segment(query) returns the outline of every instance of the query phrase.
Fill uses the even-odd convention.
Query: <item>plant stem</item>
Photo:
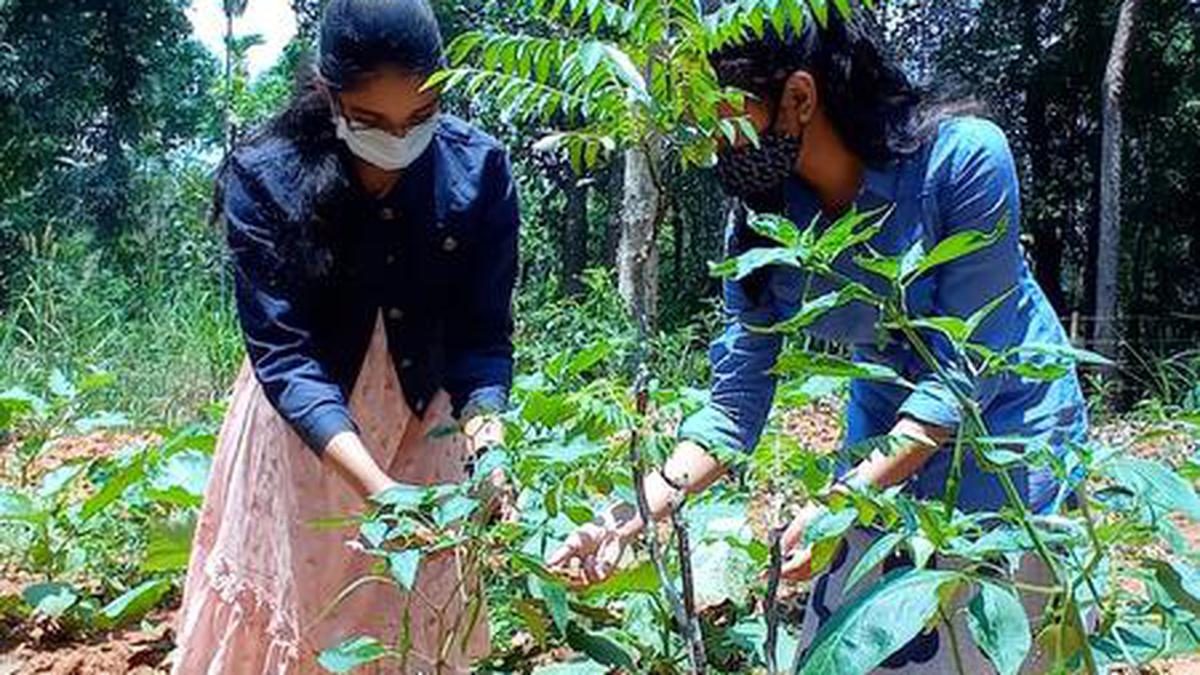
[[[764,611],[766,620],[766,634],[764,646],[764,650],[766,657],[768,674],[773,675],[778,671],[776,649],[778,630],[778,588],[780,580],[782,567],[781,537],[782,533],[782,527],[773,527],[769,535],[770,557],[767,586]]]
[[[639,430],[636,425],[630,435],[629,459],[631,466],[638,510],[643,524],[642,534],[665,596],[669,604],[681,635],[687,644],[693,672],[704,674],[705,664],[703,644],[691,630],[692,619],[672,582],[660,549],[655,525],[645,492],[641,453],[639,444],[640,438]],[[642,358],[634,385],[639,422],[645,412],[648,402],[647,382],[649,373]]]
[[[951,650],[956,670],[959,675],[966,675],[961,655],[959,644],[955,630],[950,618],[946,614],[943,608],[939,607],[938,611],[947,630],[951,645]]]

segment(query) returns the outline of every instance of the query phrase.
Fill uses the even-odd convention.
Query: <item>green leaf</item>
[[[868,573],[887,558],[904,539],[904,534],[894,532],[885,534],[877,538],[863,554],[847,578],[843,592],[847,593]]]
[[[426,502],[429,492],[427,488],[408,484],[397,484],[372,497],[372,501],[381,506],[386,506],[398,510],[412,510],[421,508]]]
[[[0,392],[0,430],[5,430],[10,428],[18,421],[27,415],[42,416],[45,412],[48,406],[42,399],[22,389],[14,388]]]
[[[813,251],[816,257],[827,262],[831,262],[836,259],[845,251],[872,238],[879,232],[891,211],[891,206],[863,212],[853,209],[845,215],[841,217],[821,233],[813,247]]]
[[[182,519],[153,523],[150,528],[146,553],[141,565],[142,572],[169,572],[186,570],[189,560],[196,519],[195,512],[192,512]]]
[[[49,582],[30,585],[23,590],[22,597],[26,603],[33,607],[35,614],[52,618],[60,617],[76,604],[79,598],[73,588],[66,584]]]
[[[634,652],[605,634],[584,629],[572,622],[567,628],[566,636],[567,642],[571,647],[585,654],[595,661],[602,664],[626,669],[627,673],[635,670]]]
[[[56,397],[69,400],[74,398],[77,394],[77,390],[60,368],[54,368],[51,373],[48,384],[49,391]]]
[[[905,282],[917,277],[939,266],[969,255],[992,245],[1002,238],[1008,227],[1008,219],[1006,214],[1000,220],[995,228],[989,232],[977,230],[964,230],[939,241],[932,250],[920,258],[912,270],[904,275]]]
[[[979,590],[968,606],[968,625],[977,645],[997,669],[1000,675],[1017,675],[1032,645],[1032,637],[1028,618],[1017,594],[1010,589],[990,581],[981,581]]]
[[[615,352],[615,348],[608,340],[602,339],[593,343],[587,347],[575,353],[567,365],[567,372],[571,375],[582,375],[600,363]]]
[[[62,466],[46,474],[42,479],[38,492],[39,498],[48,502],[53,501],[81,475],[87,469],[88,463],[84,461],[77,461]]]
[[[840,607],[818,632],[797,672],[806,675],[859,675],[870,672],[921,632],[938,610],[942,590],[946,585],[959,582],[961,578],[956,572],[944,570],[911,569],[894,571],[869,589]]]
[[[145,474],[144,454],[139,454],[130,460],[128,464],[106,480],[99,490],[85,501],[80,512],[80,521],[86,521],[106,508],[121,497],[129,486],[141,479]]]
[[[38,508],[34,501],[28,496],[9,488],[0,488],[0,522],[17,522],[31,524],[36,524],[46,520],[48,514]]]
[[[775,248],[753,248],[733,258],[725,260],[719,263],[710,264],[710,273],[714,276],[725,278],[731,278],[736,281],[743,280],[758,270],[769,266],[780,265],[800,268],[798,253],[792,249],[773,247]]]
[[[436,525],[440,528],[445,528],[452,523],[468,519],[479,508],[479,502],[475,499],[457,494],[449,497],[435,508],[434,517]]]
[[[590,586],[580,591],[580,598],[589,599],[605,596],[621,596],[631,593],[644,593],[657,594],[660,589],[660,583],[656,572],[652,564],[648,561],[644,561],[638,564],[629,566],[621,569],[602,582]]]
[[[1103,473],[1120,485],[1140,496],[1154,506],[1167,511],[1183,513],[1193,520],[1200,520],[1200,499],[1191,485],[1165,464],[1157,461],[1124,456],[1119,456],[1102,466]]]
[[[748,224],[753,231],[786,247],[793,248],[799,244],[800,238],[800,230],[790,219],[779,216],[766,214],[757,214],[749,219]]]
[[[412,591],[419,570],[421,559],[421,552],[418,548],[399,551],[389,551],[387,557],[389,574],[407,591]]]
[[[757,326],[749,326],[751,330],[758,332],[791,334],[801,330],[811,325],[832,310],[845,305],[857,299],[868,299],[872,297],[869,290],[859,284],[849,284],[825,294],[815,299],[804,302],[794,315],[783,321],[770,326],[761,327]]]
[[[787,352],[778,358],[771,373],[789,376],[817,376],[859,379],[899,383],[903,381],[895,371],[885,365],[866,362],[856,362],[830,355],[796,350]]]
[[[609,668],[590,659],[576,659],[571,661],[540,666],[533,669],[532,675],[604,675],[610,672]]]
[[[92,414],[76,421],[74,426],[80,433],[87,434],[100,430],[124,428],[129,427],[131,423],[127,416],[122,413],[115,412],[101,411]]]
[[[319,665],[328,671],[341,674],[348,673],[355,668],[375,662],[387,656],[389,652],[387,648],[374,637],[359,636],[347,640],[335,647],[322,651],[318,658]]]
[[[565,586],[561,582],[537,578],[536,582],[553,620],[560,633],[567,633],[569,619],[569,611]]]
[[[185,450],[172,455],[155,469],[147,485],[147,493],[154,501],[184,507],[197,507],[201,504],[212,460],[208,454],[194,450]]]
[[[154,608],[171,587],[170,579],[154,579],[145,582],[127,591],[102,608],[100,614],[105,618],[107,626],[118,626],[128,621],[142,616]]]
[[[1200,618],[1200,571],[1181,562],[1148,559],[1143,562],[1154,571],[1155,578],[1171,598],[1171,599]]]
[[[805,545],[811,545],[821,541],[842,536],[852,527],[859,515],[857,509],[853,507],[848,507],[836,512],[825,510],[805,528],[803,539]]]

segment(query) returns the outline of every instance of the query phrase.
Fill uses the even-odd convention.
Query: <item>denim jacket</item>
[[[1013,159],[1003,132],[989,121],[960,117],[940,124],[936,137],[915,153],[884,167],[868,168],[856,205],[860,211],[888,205],[895,208],[881,230],[867,245],[885,255],[897,255],[919,239],[928,252],[941,240],[963,230],[993,231],[1005,215],[1008,222],[1004,237],[991,246],[941,266],[911,284],[906,299],[909,312],[918,316],[954,316],[964,318],[1010,291],[971,339],[995,350],[1036,343],[1063,346],[1069,343],[1055,312],[1031,274],[1019,245],[1020,197]],[[770,267],[754,298],[743,282],[729,281],[724,284],[725,305],[730,321],[710,349],[713,379],[709,404],[684,422],[679,435],[711,449],[753,450],[763,429],[775,394],[776,378],[771,372],[784,342],[781,336],[748,328],[773,324],[795,315],[807,287],[809,299],[831,290],[829,283],[791,267]],[[959,424],[961,412],[949,389],[897,335],[881,342],[877,335],[878,310],[856,301],[829,313],[807,329],[813,336],[849,346],[856,360],[887,365],[917,386],[912,390],[889,383],[856,380],[851,383],[847,414],[846,447],[887,433],[900,415],[951,429]],[[955,355],[944,335],[926,331],[934,353],[981,406],[991,436],[1022,434],[1060,453],[1086,435],[1086,409],[1075,372],[1052,382],[1027,380],[1011,374],[975,379],[954,368]],[[992,510],[1006,502],[1000,482],[982,471],[968,452],[964,464],[959,506],[968,510]],[[1012,473],[1024,500],[1037,510],[1049,508],[1064,496],[1049,471],[1017,468]],[[787,186],[788,217],[803,228],[816,218],[817,228],[829,225],[813,192],[797,178]],[[949,451],[935,454],[909,483],[910,490],[927,499],[941,496],[949,470]],[[853,265],[851,251],[834,262],[837,270],[880,292],[885,281]],[[751,247],[748,233],[732,227],[726,240],[731,255]]]
[[[391,192],[380,200],[367,196],[345,179],[319,191],[312,187],[320,175],[351,175],[348,151],[329,133],[300,142],[277,134],[266,136],[234,152],[225,173],[223,206],[235,277],[237,309],[250,361],[268,399],[313,450],[319,453],[336,433],[357,429],[347,404],[375,324],[382,314],[392,359],[409,406],[420,416],[436,390],[445,389],[452,397],[456,414],[504,407],[512,379],[511,300],[517,266],[518,206],[507,154],[495,140],[459,119],[444,115],[429,148],[402,176]]]

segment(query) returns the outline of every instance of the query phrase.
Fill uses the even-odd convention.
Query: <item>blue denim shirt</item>
[[[938,267],[912,284],[906,298],[909,311],[918,316],[968,316],[1011,289],[1011,293],[972,337],[995,350],[1023,344],[1068,345],[1066,334],[1026,263],[1018,240],[1020,197],[1012,155],[1002,131],[990,122],[973,118],[957,118],[942,123],[935,138],[916,153],[886,167],[867,169],[856,205],[860,210],[894,204],[894,212],[868,245],[886,255],[897,255],[920,239],[928,252],[943,238],[965,230],[992,231],[1005,214],[1009,223],[1004,238],[987,248]],[[767,419],[777,380],[770,372],[782,347],[782,336],[752,331],[747,326],[771,325],[796,314],[807,284],[810,298],[832,290],[828,283],[789,266],[769,268],[760,294],[752,299],[743,282],[727,281],[723,289],[730,322],[710,350],[713,378],[709,404],[682,424],[680,435],[713,449],[753,450]],[[847,411],[846,446],[888,433],[900,415],[952,429],[960,422],[960,410],[948,388],[897,335],[881,344],[877,339],[878,310],[857,301],[829,313],[808,329],[813,336],[850,346],[856,360],[885,364],[916,384],[915,391],[885,382],[852,381]],[[1053,382],[1033,381],[1010,374],[974,380],[954,365],[953,350],[941,334],[925,333],[935,353],[980,404],[992,436],[1023,435],[1060,452],[1086,435],[1086,409],[1075,372]],[[958,506],[967,510],[995,510],[1006,501],[999,481],[983,472],[967,452]],[[1037,511],[1052,508],[1063,495],[1049,470],[1017,468],[1011,472],[1025,501]],[[940,497],[948,476],[951,453],[944,450],[933,456],[907,486],[922,499]],[[818,216],[817,228],[829,224],[811,190],[797,179],[787,186],[789,218],[804,227]],[[877,291],[885,291],[883,280],[857,267],[846,254],[835,263],[835,268]],[[750,247],[732,227],[727,242],[731,255]]]
[[[457,414],[505,406],[512,378],[511,301],[517,266],[518,205],[506,153],[494,139],[452,116],[443,116],[431,145],[382,200],[367,196],[346,179],[316,190],[324,175],[349,176],[350,156],[330,131],[299,142],[278,134],[266,136],[233,153],[224,176],[224,213],[235,275],[237,309],[250,361],[268,399],[314,451],[320,452],[336,433],[356,429],[347,403],[379,315],[384,318],[388,344],[408,405],[419,415],[439,388],[449,391]]]

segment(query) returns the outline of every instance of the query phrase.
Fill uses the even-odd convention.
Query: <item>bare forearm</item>
[[[700,446],[692,442],[684,441],[678,445],[661,469],[646,474],[643,480],[649,511],[653,520],[657,521],[667,517],[681,496],[680,491],[691,494],[701,492],[722,476],[726,470],[724,466]],[[635,516],[623,525],[626,535],[636,534],[644,526],[639,516]]]
[[[360,495],[365,498],[376,494],[395,483],[381,468],[368,451],[358,434],[351,432],[344,432],[338,434],[331,439],[324,449],[322,461],[348,481]]]
[[[891,435],[904,439],[900,447],[890,455],[876,452],[856,466],[851,473],[855,482],[862,484],[868,484],[881,488],[901,483],[916,473],[950,436],[951,430],[927,424],[908,418],[901,418],[891,430]]]

